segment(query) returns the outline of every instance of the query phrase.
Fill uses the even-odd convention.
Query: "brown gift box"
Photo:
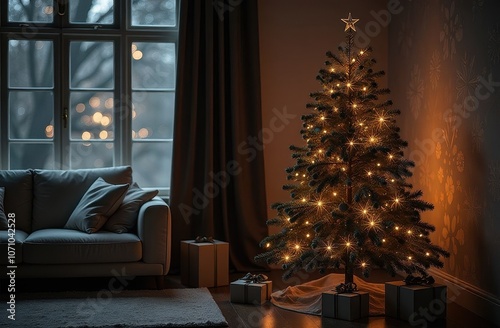
[[[186,286],[193,287],[212,287],[225,286],[229,284],[229,243],[215,240],[213,243],[207,242],[196,243],[194,240],[181,241],[181,283]]]
[[[272,281],[265,281],[257,283],[250,282],[240,279],[230,283],[230,301],[234,303],[258,304],[262,304],[271,298],[272,290]]]
[[[446,318],[447,287],[441,284],[423,285],[407,285],[402,281],[385,282],[385,312],[386,316],[394,317],[400,319],[410,322],[415,322],[418,320],[432,318],[432,321]]]
[[[351,321],[366,317],[369,315],[369,293],[367,292],[359,291],[351,293],[342,293],[340,294],[334,291],[331,291],[322,293],[322,316],[329,318],[333,318]]]

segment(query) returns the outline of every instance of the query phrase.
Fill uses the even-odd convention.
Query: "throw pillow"
[[[8,221],[4,211],[4,199],[5,189],[4,187],[0,187],[0,230],[7,230],[8,228]]]
[[[130,187],[121,205],[118,209],[108,220],[105,224],[103,229],[117,233],[122,233],[130,231],[136,224],[139,210],[142,205],[153,198],[158,194],[158,190],[146,191],[140,188],[137,183],[133,183]]]
[[[37,230],[63,227],[85,193],[96,179],[100,177],[110,184],[119,184],[132,183],[132,168],[129,166],[121,166],[119,167],[111,167],[87,169],[65,170],[49,170],[39,169],[33,170],[33,175],[32,179],[33,187],[31,193],[34,195],[32,203],[33,211],[32,216],[30,210],[30,230],[36,231]],[[9,188],[9,199],[13,197]],[[61,195],[61,197],[54,197],[54,195]],[[19,214],[16,211],[16,218]]]
[[[104,179],[98,178],[85,193],[76,207],[73,211],[64,227],[68,229],[78,230],[89,233],[97,232],[105,223],[108,218],[119,208],[126,194],[129,184],[121,184],[115,185],[107,183]]]

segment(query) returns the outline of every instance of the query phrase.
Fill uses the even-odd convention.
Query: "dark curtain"
[[[266,221],[266,203],[263,155],[259,137],[262,126],[261,109],[257,1],[246,0],[238,1],[219,1],[181,0],[181,9],[178,59],[178,70],[171,192],[172,230],[172,249],[171,272],[176,272],[180,266],[180,241],[198,236],[210,236],[230,243],[230,265],[232,270],[245,271],[260,269],[252,259],[261,251],[257,244],[267,233]]]

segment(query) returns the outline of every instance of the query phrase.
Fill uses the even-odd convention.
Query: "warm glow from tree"
[[[433,209],[433,205],[421,199],[422,193],[406,181],[412,174],[413,163],[405,158],[403,152],[408,143],[401,139],[396,121],[399,110],[391,108],[392,102],[385,97],[390,91],[377,85],[384,72],[375,70],[375,62],[371,56],[372,49],[354,49],[355,19],[346,19],[346,46],[337,53],[327,52],[326,67],[320,70],[317,79],[321,85],[320,91],[311,93],[312,102],[306,105],[311,111],[302,116],[303,123],[301,133],[304,145],[290,147],[295,164],[286,170],[289,183],[282,188],[290,192],[291,200],[273,204],[272,208],[277,211],[277,216],[269,220],[267,224],[281,226],[280,232],[265,238],[261,243],[262,247],[267,246],[265,252],[257,256],[256,260],[283,265],[285,280],[302,268],[307,271],[345,268],[345,282],[351,282],[356,268],[367,277],[372,267],[381,267],[392,273],[400,271],[425,275],[430,266],[442,267],[441,256],[450,256],[447,252],[430,242],[429,235],[435,228],[421,220],[421,212]]]

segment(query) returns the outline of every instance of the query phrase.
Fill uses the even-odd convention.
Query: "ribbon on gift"
[[[446,307],[446,286],[444,286],[444,296],[442,290],[440,295],[437,294],[442,287],[432,286],[435,282],[434,278],[431,276],[420,277],[416,277],[409,274],[403,281],[406,285],[400,285],[396,286],[396,317],[399,319],[406,319],[402,318],[401,307],[401,302],[403,301],[401,297],[401,288],[408,286],[409,289],[412,286],[423,286],[432,289],[432,296],[430,301],[429,299],[429,304],[440,296],[443,303]],[[444,317],[446,314],[446,309],[444,312]]]
[[[266,275],[262,274],[256,274],[248,273],[243,277],[239,279],[247,282],[247,284],[250,283],[261,283],[269,279],[268,278]]]
[[[433,277],[431,276],[426,276],[420,277],[414,276],[410,274],[402,281],[404,281],[406,285],[431,285],[435,283],[435,281]]]
[[[269,284],[265,282],[269,279],[268,278],[267,276],[263,274],[257,274],[247,273],[246,275],[239,279],[240,280],[245,282],[243,286],[243,299],[246,304],[248,302],[249,294],[248,289],[251,284],[265,284],[265,291],[266,299],[268,298],[269,292]]]
[[[203,236],[197,236],[194,241],[196,243],[210,243],[215,244],[214,251],[214,268],[215,272],[214,277],[214,286],[217,286],[217,277],[218,271],[217,273],[218,268],[217,261],[217,246],[215,243],[215,241],[212,236],[207,236],[209,237]]]
[[[339,311],[339,306],[340,298],[343,295],[336,292],[332,295],[333,297],[333,301],[334,305],[333,310],[333,318],[339,318],[348,320],[347,318],[343,318],[343,316]],[[360,318],[368,315],[368,312],[364,311],[363,310],[363,302],[362,297],[363,297],[362,293],[368,295],[368,293],[365,293],[361,292],[362,294],[359,293],[355,291],[356,297],[359,298],[359,316]],[[369,304],[369,300],[367,298],[366,303],[365,304]]]
[[[349,283],[342,283],[338,285],[335,287],[335,291],[339,294],[346,293],[352,293],[358,290],[357,287],[356,283],[352,282],[347,282]]]
[[[244,303],[248,303],[249,301],[249,287],[253,284],[263,284],[265,289],[265,300],[269,299],[271,285],[269,281],[267,276],[263,274],[257,274],[247,273],[245,276],[239,279],[240,280],[244,282],[243,287],[243,297]]]
[[[216,287],[219,286],[219,279],[218,264],[219,262],[217,257],[218,251],[218,246],[221,246],[222,243],[216,240],[211,237],[206,237],[198,236],[193,241],[188,241],[187,252],[187,261],[182,263],[188,263],[183,270],[189,273],[189,260],[191,257],[190,252],[191,254],[191,248],[188,243],[195,244],[200,244],[204,243],[211,244],[213,245],[214,255],[214,275],[213,273],[214,280],[212,286]],[[186,283],[190,284],[189,279]],[[210,247],[209,245],[205,246]],[[202,246],[204,245],[199,245]]]
[[[207,237],[203,236],[197,236],[195,239],[195,243],[214,243],[215,241],[212,236]]]

